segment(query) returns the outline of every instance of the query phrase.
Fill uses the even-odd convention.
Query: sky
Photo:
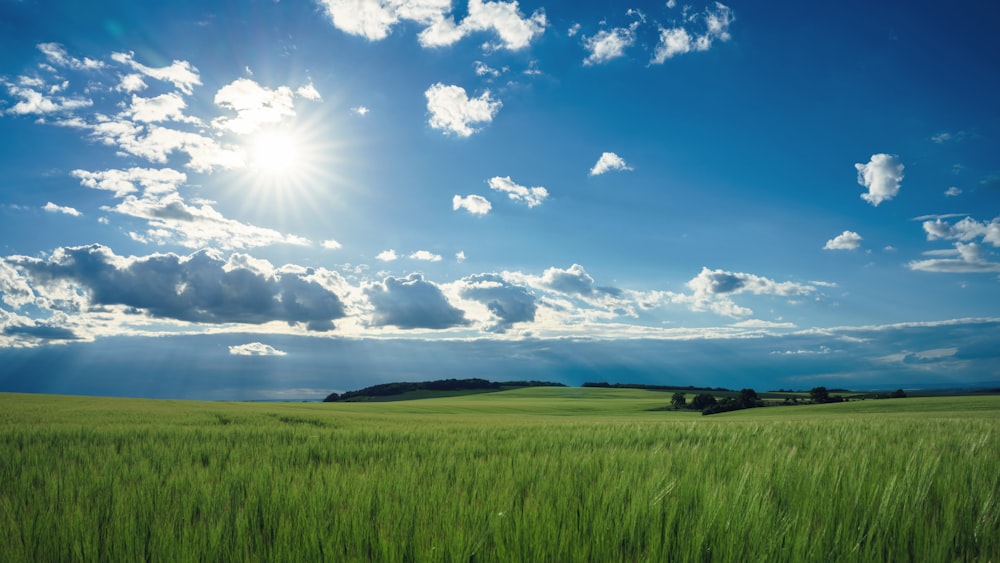
[[[1000,7],[980,0],[796,2],[381,0],[178,0],[173,2],[0,0],[0,391],[233,400],[308,399],[385,382],[449,378],[538,379],[576,385],[589,381],[768,389],[981,387],[1000,385],[1000,39],[995,32]]]

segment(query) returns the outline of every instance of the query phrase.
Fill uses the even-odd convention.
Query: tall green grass
[[[900,561],[987,561],[1000,559],[1000,397],[916,399],[751,410],[713,416],[647,410],[669,402],[668,396],[646,390],[526,389],[468,397],[379,404],[240,404],[0,395],[0,559],[7,561],[234,561]]]

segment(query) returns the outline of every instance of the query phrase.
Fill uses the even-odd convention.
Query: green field
[[[1000,561],[1000,396],[916,398],[746,410],[705,417],[695,412],[650,411],[669,403],[669,394],[633,389],[535,388],[456,397],[380,403],[222,403],[0,394],[0,561],[737,561]]]

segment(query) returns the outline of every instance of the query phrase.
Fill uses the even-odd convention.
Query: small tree
[[[680,392],[676,392],[672,395],[671,404],[676,408],[684,408],[686,405],[686,395]]]
[[[821,386],[811,389],[810,394],[811,400],[815,403],[824,403],[829,402],[829,393],[826,387]]]
[[[897,389],[897,390],[893,392],[890,394],[890,398],[905,398],[906,396],[906,392],[902,389]]]
[[[759,405],[759,401],[757,393],[751,388],[745,388],[740,390],[739,402],[740,408],[752,408]]]

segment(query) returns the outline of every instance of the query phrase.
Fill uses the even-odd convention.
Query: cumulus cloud
[[[470,276],[462,279],[460,286],[460,294],[463,298],[477,301],[485,305],[494,319],[483,328],[489,332],[503,333],[510,329],[514,323],[534,321],[537,310],[536,299],[526,287],[513,284],[508,281],[500,274],[490,273]]]
[[[635,40],[634,28],[614,28],[610,30],[602,30],[593,36],[586,39],[583,44],[589,54],[584,60],[584,65],[602,64],[624,55],[625,49],[631,46]]]
[[[962,191],[959,187],[951,186],[944,192],[945,196],[954,197],[962,194]]]
[[[123,115],[129,117],[135,121],[144,122],[183,121],[197,124],[201,123],[197,118],[185,116],[183,111],[186,107],[186,103],[181,95],[175,92],[171,92],[151,98],[144,98],[133,94],[129,108],[123,112]]]
[[[729,28],[735,18],[731,9],[726,5],[716,2],[713,7],[709,7],[701,14],[687,18],[682,25],[668,28],[661,27],[659,33],[659,40],[650,64],[661,64],[673,57],[691,52],[706,51],[710,49],[716,41],[726,42],[731,38]],[[690,27],[695,24],[703,31],[699,32]]]
[[[408,258],[415,260],[434,262],[438,262],[442,260],[442,256],[425,250],[419,250],[410,254]]]
[[[927,235],[927,240],[933,240],[942,239],[949,240],[970,241],[979,238],[995,247],[1000,247],[1000,216],[996,217],[989,222],[976,220],[968,216],[953,224],[943,220],[955,216],[945,216],[924,221],[922,226]]]
[[[628,171],[633,169],[619,156],[612,152],[603,152],[602,154],[589,173],[592,176],[600,175],[610,171]]]
[[[42,209],[47,212],[54,213],[60,213],[78,217],[82,215],[79,211],[74,208],[65,206],[60,206],[52,202],[48,202]]]
[[[249,134],[264,125],[280,123],[284,118],[294,116],[294,93],[290,87],[283,86],[273,89],[265,87],[250,79],[240,78],[222,87],[216,94],[214,102],[217,106],[236,112],[235,118],[220,117],[212,121],[213,126],[240,134]]]
[[[334,26],[342,31],[374,41],[385,39],[397,23],[409,21],[424,27],[418,36],[420,44],[425,47],[437,47],[451,45],[473,32],[494,31],[500,39],[499,47],[513,50],[523,49],[535,38],[543,33],[547,23],[544,11],[538,9],[529,16],[522,15],[515,0],[510,2],[474,0],[468,1],[466,17],[457,23],[451,14],[452,0],[320,0]]]
[[[337,241],[332,239],[328,239],[321,242],[321,246],[325,249],[334,250],[342,248],[342,244]]]
[[[331,321],[345,316],[345,309],[340,297],[315,278],[313,270],[289,271],[275,269],[266,262],[236,253],[227,260],[216,251],[199,251],[185,257],[170,253],[135,257],[117,256],[109,247],[96,245],[60,248],[44,259],[21,256],[8,257],[7,261],[37,287],[59,287],[68,283],[84,292],[89,307],[122,306],[150,317],[209,324],[237,323],[258,324],[276,321],[305,325],[309,329],[325,330],[332,328]]]
[[[492,205],[490,201],[483,197],[478,195],[470,195],[463,197],[456,195],[453,198],[453,210],[457,210],[464,209],[470,213],[476,215],[486,215],[491,211]]]
[[[595,286],[595,281],[585,270],[580,264],[573,264],[567,269],[562,269],[554,267],[545,270],[541,278],[543,286],[565,294],[585,296],[593,295],[596,291]]]
[[[532,187],[530,188],[514,183],[508,175],[507,177],[494,177],[487,181],[491,189],[507,194],[509,198],[515,201],[523,201],[530,207],[534,207],[540,205],[549,195],[545,187]]]
[[[375,258],[378,260],[386,262],[394,261],[398,259],[397,253],[393,249],[389,249],[379,253]]]
[[[843,233],[827,241],[824,247],[824,250],[853,250],[858,249],[863,238],[858,233],[845,230]]]
[[[382,283],[366,288],[365,293],[374,309],[372,324],[379,327],[392,326],[403,329],[444,329],[468,324],[462,311],[450,304],[438,286],[423,279],[422,275],[414,273],[404,278],[387,277]]]
[[[855,167],[858,173],[858,183],[868,189],[867,193],[862,194],[861,198],[877,207],[881,202],[893,199],[899,192],[903,178],[904,165],[899,161],[897,156],[883,153],[873,154],[868,163],[856,163]]]
[[[357,106],[351,109],[352,112],[362,117],[366,116],[370,111],[369,107],[363,106]]]
[[[252,342],[247,344],[230,346],[228,347],[230,355],[241,356],[286,356],[287,353],[269,345],[258,342]]]
[[[785,297],[807,295],[816,291],[815,284],[805,284],[793,282],[780,282],[754,274],[729,272],[719,269],[713,270],[703,267],[702,272],[686,283],[692,294],[670,294],[670,300],[676,303],[686,304],[694,311],[711,311],[721,315],[732,317],[745,317],[752,314],[752,310],[735,303],[731,297],[744,293],[779,296]]]
[[[502,106],[502,101],[493,99],[489,91],[485,91],[479,97],[469,98],[464,88],[454,85],[445,85],[441,83],[435,83],[425,93],[427,101],[427,108],[430,113],[429,123],[431,127],[455,134],[461,137],[467,137],[478,131],[470,125],[481,123],[490,123]]]

